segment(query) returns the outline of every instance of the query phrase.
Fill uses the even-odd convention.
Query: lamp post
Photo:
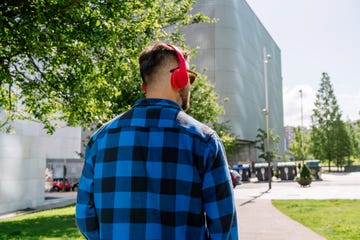
[[[301,88],[299,91],[300,95],[300,99],[301,113],[301,133],[300,131],[301,135],[301,157],[303,165],[304,163],[304,153],[303,136],[303,92]]]
[[[262,111],[265,117],[266,127],[266,142],[264,148],[265,146],[265,156],[266,160],[268,163],[268,171],[269,189],[271,189],[271,182],[272,178],[271,169],[271,163],[270,144],[269,124],[269,108],[268,89],[268,82],[267,69],[267,65],[270,59],[271,59],[271,55],[267,53],[266,47],[265,46],[263,51],[264,55],[264,80],[265,100],[265,107]]]

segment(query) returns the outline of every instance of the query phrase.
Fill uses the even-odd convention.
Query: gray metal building
[[[206,68],[209,81],[215,84],[215,88],[221,98],[230,98],[225,105],[226,113],[223,120],[228,120],[234,134],[241,139],[240,146],[235,154],[228,156],[230,164],[243,163],[249,163],[259,161],[255,148],[255,141],[258,128],[266,129],[266,123],[263,111],[266,107],[265,89],[268,92],[268,114],[269,126],[281,139],[279,143],[271,148],[278,147],[280,158],[284,157],[283,138],[283,108],[281,62],[281,53],[280,49],[245,0],[199,0],[194,7],[194,12],[201,12],[218,20],[213,24],[199,24],[187,27],[184,31],[186,38],[186,44],[193,48],[199,46],[198,54],[190,61],[196,65],[199,72]],[[265,71],[264,57],[264,50],[272,57],[266,64],[267,71]],[[265,88],[265,78],[266,78],[269,86]]]

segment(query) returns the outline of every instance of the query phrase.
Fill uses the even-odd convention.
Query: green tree
[[[335,123],[335,136],[337,136],[333,139],[335,143],[335,165],[339,168],[345,165],[345,161],[346,157],[349,158],[352,154],[352,146],[351,139],[349,135],[349,133],[346,128],[346,124],[341,120],[337,120]]]
[[[360,135],[357,135],[357,131],[359,131],[359,126],[355,122],[347,121],[345,125],[349,135],[350,139],[350,150],[348,155],[348,159],[347,165],[351,165],[352,161],[351,158],[359,158],[360,156],[360,143],[359,145],[360,139]]]
[[[278,153],[279,149],[276,144],[280,141],[280,137],[276,135],[276,137],[273,133],[273,129],[272,128],[268,129],[268,132],[267,131],[260,128],[256,131],[258,131],[255,142],[256,142],[256,147],[260,152],[260,153],[258,157],[264,159],[268,164],[268,169],[269,189],[271,189],[271,179],[272,177],[271,164],[274,158],[278,158]],[[269,134],[269,145],[267,150],[266,148],[266,143],[268,134]]]
[[[280,138],[278,135],[274,135],[273,133],[273,129],[271,127],[269,130],[269,139],[270,144],[269,148],[270,158],[267,158],[267,155],[265,147],[267,137],[267,133],[266,130],[260,128],[256,131],[258,131],[255,142],[256,142],[256,147],[259,151],[259,158],[263,159],[268,162],[275,158],[279,158],[278,153],[279,149],[277,145],[277,144],[280,140]]]
[[[360,120],[357,120],[356,123],[353,136],[354,138],[354,140],[352,141],[354,144],[354,148],[355,148],[354,152],[354,156],[357,158],[360,158]],[[360,115],[360,112],[359,113]]]
[[[308,159],[312,157],[311,153],[309,152],[310,146],[310,139],[311,131],[305,128],[301,131],[301,127],[297,127],[293,129],[294,133],[294,137],[291,141],[289,145],[289,149],[292,154],[294,155],[296,160],[303,160]]]
[[[327,73],[323,73],[319,89],[316,95],[315,106],[311,119],[312,123],[311,128],[311,146],[310,150],[314,156],[316,158],[323,161],[327,160],[330,169],[331,162],[335,160],[337,162],[344,157],[345,151],[339,150],[348,144],[348,135],[344,131],[343,125],[341,119],[341,113],[330,80],[330,78]],[[340,135],[344,138],[339,138]]]
[[[196,81],[191,86],[191,92],[190,105],[191,103],[190,109],[186,112],[190,115],[201,122],[211,125],[218,122],[220,115],[225,113],[224,108],[219,103],[219,96],[214,89],[214,85],[210,84],[207,80],[207,78],[204,73],[197,77]]]
[[[231,131],[231,129],[227,123],[215,123],[213,126],[214,129],[220,137],[225,149],[227,154],[230,155],[234,154],[235,153],[238,146],[238,142],[239,138],[236,136],[230,133]]]
[[[302,160],[306,159],[307,153],[307,148],[305,142],[305,137],[302,131],[301,127],[297,127],[293,129],[294,133],[294,139],[291,140],[290,144],[289,149],[294,155],[296,159],[300,159]]]
[[[8,123],[15,119],[27,119],[42,122],[50,134],[58,123],[66,122],[70,126],[101,124],[130,107],[136,99],[143,96],[141,89],[141,79],[138,72],[137,56],[144,47],[154,40],[159,39],[183,46],[184,39],[178,29],[182,27],[200,22],[207,22],[211,20],[202,14],[189,14],[196,0],[111,0],[107,1],[89,0],[69,0],[65,1],[53,0],[25,0],[21,1],[5,0],[0,2],[0,110],[5,112],[6,119],[0,120],[0,129],[6,127]],[[203,111],[209,108],[209,104],[205,104]],[[212,115],[206,122],[214,121]],[[221,107],[212,106],[216,111]],[[209,100],[203,97],[204,103]]]

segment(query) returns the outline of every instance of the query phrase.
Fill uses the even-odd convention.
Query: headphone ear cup
[[[185,87],[187,85],[188,81],[188,77],[187,72],[180,68],[174,70],[171,76],[171,83],[173,87],[177,89],[181,89]]]
[[[189,78],[187,73],[186,64],[185,60],[182,54],[178,48],[170,44],[166,44],[173,49],[174,49],[175,52],[179,62],[179,68],[174,70],[171,76],[171,83],[173,87],[177,89],[181,89],[185,87],[188,83],[189,82]]]

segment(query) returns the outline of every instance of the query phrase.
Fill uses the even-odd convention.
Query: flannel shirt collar
[[[153,98],[143,98],[145,99],[140,99],[136,101],[134,107],[149,106],[156,106],[169,107],[174,108],[180,111],[182,111],[181,107],[175,102],[170,100],[165,99]]]

